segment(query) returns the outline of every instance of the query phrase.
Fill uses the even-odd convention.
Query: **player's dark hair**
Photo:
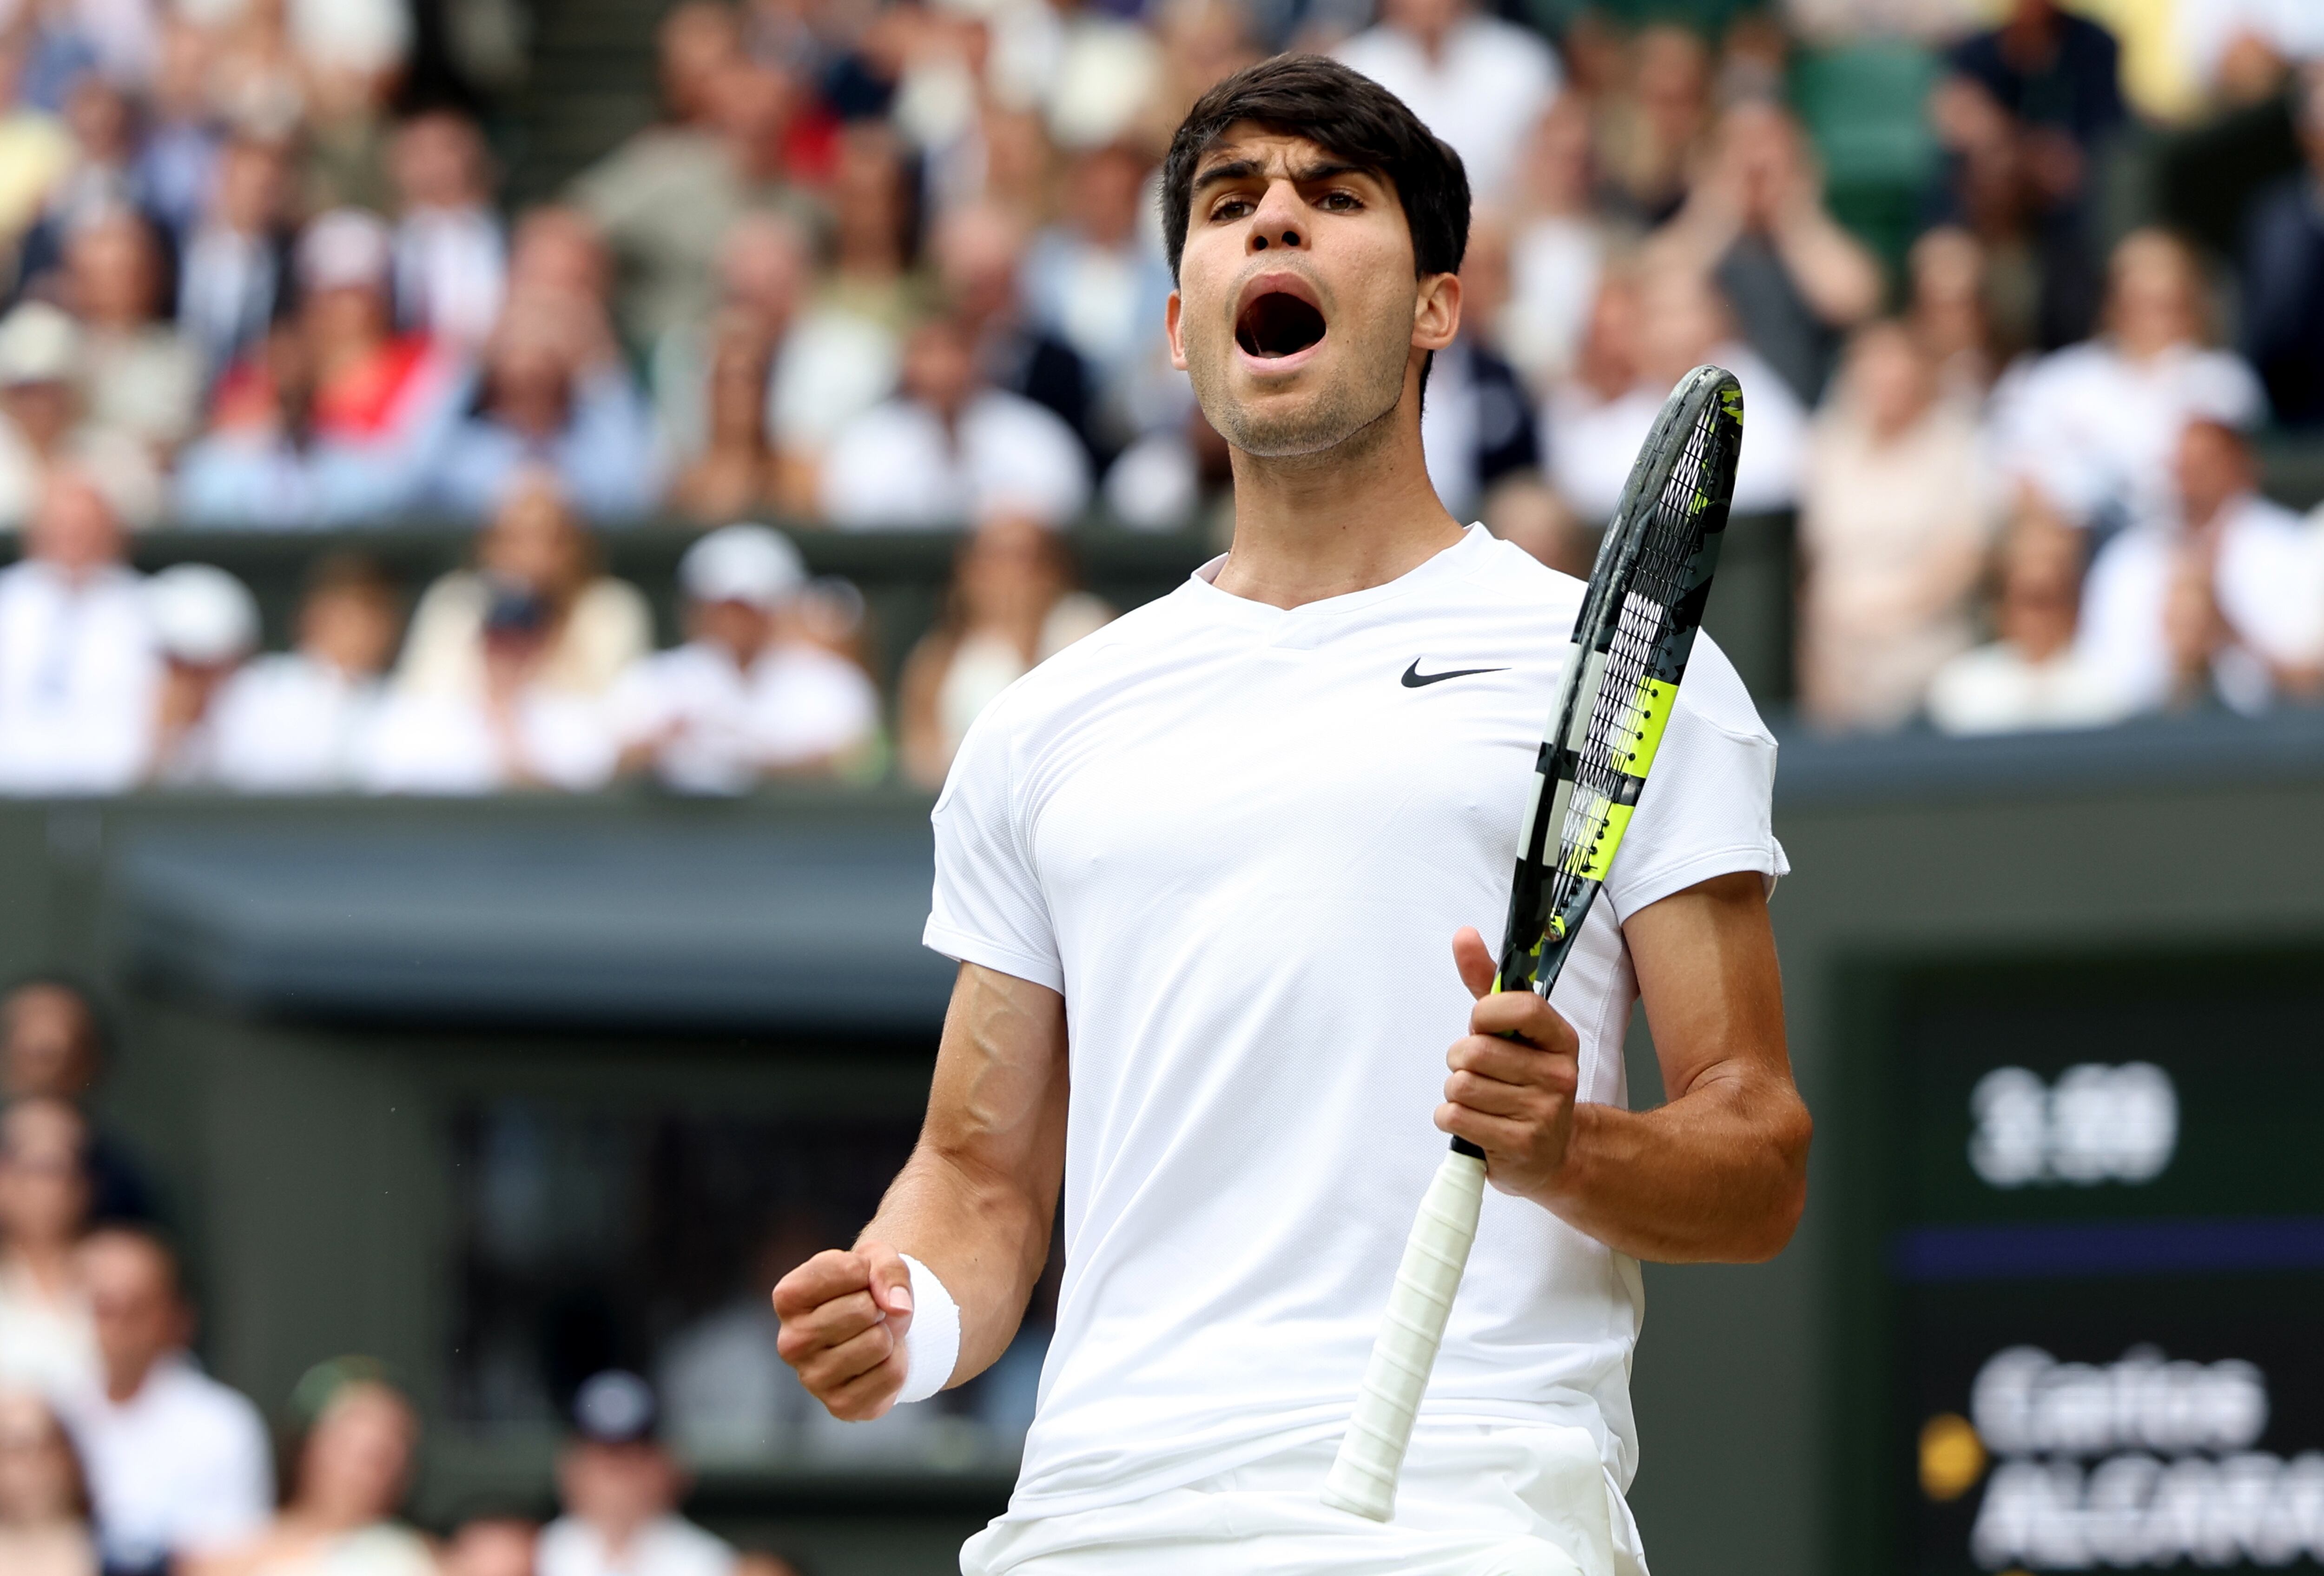
[[[1194,178],[1198,161],[1237,123],[1250,123],[1277,133],[1305,138],[1328,152],[1384,179],[1393,187],[1406,217],[1418,276],[1457,272],[1464,256],[1471,219],[1471,190],[1458,153],[1431,133],[1402,100],[1377,83],[1327,56],[1299,54],[1273,57],[1226,78],[1199,98],[1174,134],[1162,175],[1163,223],[1168,263],[1176,281],[1189,226]]]

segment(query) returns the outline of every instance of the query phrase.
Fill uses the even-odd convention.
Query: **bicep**
[[[1667,1091],[1677,1101],[1713,1068],[1724,1065],[1789,1078],[1780,979],[1762,874],[1747,871],[1714,877],[1648,905],[1629,917],[1622,925]]]
[[[1014,1184],[1031,1199],[1054,1201],[1062,1179],[1067,1085],[1067,1039],[1064,997],[1055,990],[979,964],[964,963],[959,970],[940,1045],[921,1144],[954,1165]]]

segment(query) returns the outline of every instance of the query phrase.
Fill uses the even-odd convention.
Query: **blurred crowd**
[[[199,1329],[196,1301],[127,1147],[83,1109],[102,1071],[106,1035],[88,998],[65,979],[32,979],[0,1003],[0,1567],[10,1576],[800,1576],[798,1565],[771,1553],[742,1553],[679,1515],[689,1470],[669,1442],[655,1387],[636,1373],[607,1369],[577,1386],[557,1466],[554,1507],[520,1497],[467,1506],[438,1537],[401,1520],[422,1447],[420,1415],[392,1373],[375,1360],[348,1356],[320,1362],[268,1409],[206,1373],[193,1352]]]
[[[2310,5],[2237,0],[2061,7],[2054,0],[1827,0],[1639,7],[1437,0],[682,0],[655,32],[660,115],[541,202],[512,205],[497,149],[516,137],[491,95],[417,69],[408,0],[43,0],[0,21],[0,525],[22,530],[24,560],[0,577],[0,788],[95,793],[150,782],[420,792],[592,787],[626,770],[708,791],[796,772],[937,779],[968,716],[1008,678],[1102,619],[1044,532],[1080,521],[1216,536],[1231,511],[1225,452],[1166,357],[1156,163],[1175,120],[1223,74],[1279,48],[1329,50],[1397,90],[1463,156],[1477,196],[1462,340],[1436,358],[1424,422],[1430,472],[1449,508],[1579,570],[1664,391],[1705,359],[1738,372],[1750,413],[1737,511],[1798,517],[1798,702],[1821,726],[1996,731],[2211,706],[2252,713],[2324,691],[2324,530],[2264,498],[2252,442],[2324,426],[2324,31]],[[639,595],[594,570],[591,532],[668,520],[711,528],[762,517],[808,529],[973,531],[942,622],[884,696],[866,678],[860,599],[761,530],[689,561],[687,643],[657,655]],[[349,530],[416,518],[476,529],[475,568],[425,588],[414,605],[361,558],[318,555],[291,650],[262,655],[246,592],[198,567],[142,581],[126,569],[124,532],[158,525]],[[2171,226],[2163,149],[2200,146],[2206,235]]]

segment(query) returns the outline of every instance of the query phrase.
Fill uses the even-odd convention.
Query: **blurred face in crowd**
[[[1000,516],[984,522],[965,548],[958,566],[956,584],[968,627],[996,629],[1025,636],[1037,635],[1040,624],[1066,588],[1065,567],[1055,533],[1037,521],[1018,516]]]
[[[1187,371],[1206,418],[1232,445],[1248,455],[1287,456],[1331,451],[1397,410],[1424,355],[1450,344],[1460,321],[1461,289],[1453,275],[1416,276],[1413,239],[1396,190],[1383,176],[1352,169],[1314,143],[1242,124],[1231,127],[1195,165],[1187,237],[1167,315],[1174,364]]]
[[[747,665],[767,644],[773,631],[774,618],[768,610],[737,599],[689,603],[688,613],[693,638],[722,648],[734,659],[738,666]]]
[[[795,225],[771,215],[751,215],[736,222],[722,244],[717,262],[723,297],[729,306],[760,319],[769,331],[779,332],[794,316],[810,284],[812,264],[807,243]]]
[[[549,438],[563,429],[570,410],[576,336],[550,301],[536,298],[534,304],[512,303],[486,349],[486,373],[491,412],[503,422],[533,438]]]
[[[73,428],[78,412],[78,401],[72,387],[63,380],[42,377],[0,386],[0,408],[37,453],[51,455]]]
[[[1467,11],[1465,0],[1383,0],[1380,21],[1421,41],[1432,53],[1442,47],[1444,37]]]
[[[152,235],[142,218],[124,210],[88,225],[74,233],[68,249],[69,290],[78,315],[93,324],[114,328],[135,327],[150,319],[156,309],[160,265]]]
[[[247,236],[272,233],[282,221],[289,184],[283,154],[275,144],[249,139],[239,139],[227,144],[218,158],[209,206],[217,221],[232,231]]]
[[[38,1096],[73,1101],[86,1093],[96,1079],[97,1055],[96,1027],[88,1008],[77,992],[64,985],[42,982],[22,986],[0,1004],[0,1034],[5,1034],[5,1065],[0,1071],[8,1098]]]
[[[486,198],[485,150],[475,125],[465,117],[450,112],[434,112],[414,117],[397,132],[389,155],[392,180],[404,204],[409,207],[460,208],[482,204]]]
[[[1748,224],[1764,228],[1774,224],[1803,177],[1803,154],[1796,127],[1783,108],[1765,99],[1749,99],[1733,106],[1720,120],[1717,174],[1729,182]]]
[[[1997,618],[1999,634],[2030,661],[2045,662],[2069,648],[2076,631],[2081,581],[2081,546],[2076,532],[2044,513],[2034,513],[2023,522],[2005,545]]]
[[[1919,420],[1928,410],[1935,393],[1933,367],[1909,330],[1895,322],[1875,324],[1858,333],[1850,346],[1847,365],[1845,388],[1873,432],[1884,439],[1895,438]]]
[[[28,527],[27,546],[32,556],[77,577],[122,561],[124,545],[117,518],[103,494],[88,479],[70,471],[53,471],[43,490],[39,505]]]
[[[767,65],[739,59],[722,68],[710,80],[709,118],[749,173],[771,174],[779,166],[783,137],[793,106],[793,85],[786,73]]]
[[[352,677],[368,677],[383,672],[396,647],[400,622],[393,597],[383,587],[350,584],[322,586],[308,596],[300,613],[299,647],[302,652]]]
[[[612,1542],[623,1542],[631,1532],[676,1507],[684,1488],[683,1478],[668,1452],[651,1440],[613,1444],[582,1439],[567,1448],[559,1460],[558,1474],[561,1498],[567,1513],[597,1528]]]
[[[956,418],[974,390],[977,375],[966,333],[955,323],[936,319],[918,326],[906,343],[901,374],[902,386],[910,397],[932,408],[947,421]]]
[[[1725,309],[1711,282],[1690,267],[1672,266],[1655,269],[1642,281],[1638,306],[1642,379],[1656,390],[1667,390],[1694,366],[1710,360],[1716,346],[1731,332]]]
[[[99,73],[83,75],[66,103],[66,122],[85,159],[97,163],[125,163],[134,153],[132,110],[125,97]]]
[[[1561,94],[1535,123],[1517,171],[1527,207],[1535,212],[1561,215],[1586,213],[1591,197],[1591,134],[1587,109],[1575,94]]]
[[[2174,479],[2186,526],[2198,530],[2217,523],[2220,512],[2236,498],[2250,491],[2255,484],[2254,465],[2248,446],[2240,433],[2223,424],[2204,419],[2190,422],[2181,433],[2173,458]]]
[[[587,539],[552,482],[540,476],[523,478],[512,490],[484,534],[479,548],[482,567],[496,579],[530,590],[555,602],[577,590],[588,574]]]
[[[712,81],[717,71],[740,51],[740,32],[733,11],[724,4],[690,3],[678,5],[668,14],[657,31],[660,89],[673,118],[684,124],[702,119],[708,112]]]
[[[444,1576],[533,1576],[538,1528],[529,1520],[513,1516],[494,1516],[466,1522],[455,1534],[445,1548],[442,1562]]]
[[[401,1504],[407,1487],[418,1431],[416,1416],[401,1396],[383,1384],[354,1383],[344,1387],[325,1407],[308,1436],[300,1456],[297,1504],[305,1513],[328,1525],[353,1528],[392,1516]]]
[[[511,248],[508,291],[512,298],[539,296],[604,302],[610,286],[610,266],[603,240],[593,221],[577,210],[561,206],[530,209],[518,224]]]
[[[1065,195],[1065,210],[1077,228],[1094,244],[1117,250],[1134,244],[1145,189],[1146,162],[1138,153],[1120,146],[1095,149],[1080,156],[1070,169]]]
[[[900,153],[893,133],[883,125],[866,122],[853,125],[843,134],[831,191],[840,264],[844,270],[881,272],[899,269],[908,262],[905,232],[908,218]]]
[[[311,291],[304,299],[300,318],[319,372],[327,376],[343,369],[349,361],[370,355],[389,335],[390,319],[383,281],[377,284],[345,284]]]
[[[1711,75],[1709,48],[1692,28],[1667,24],[1650,27],[1640,32],[1635,45],[1636,64],[1633,96],[1645,116],[1661,139],[1673,145],[1695,136],[1708,114]]]
[[[1013,316],[1016,306],[1017,277],[1022,253],[1022,232],[1014,219],[1005,211],[988,204],[960,208],[945,217],[936,239],[936,260],[946,300],[965,320],[980,325]]]
[[[80,1509],[81,1485],[76,1462],[63,1431],[47,1405],[35,1395],[17,1392],[0,1395],[0,1528],[34,1528],[76,1518]]]
[[[2200,285],[2193,259],[2182,244],[2160,232],[2142,231],[2128,236],[2115,251],[2111,270],[2106,324],[2126,352],[2137,358],[2199,340],[2201,322],[2198,294]]]
[[[86,1124],[76,1110],[62,1101],[38,1099],[15,1102],[0,1120],[0,1230],[13,1248],[54,1251],[70,1244],[83,1228],[88,1205],[88,1190],[85,1173]]]
[[[172,1261],[160,1244],[136,1232],[100,1230],[79,1249],[79,1262],[110,1392],[117,1402],[135,1395],[155,1361],[187,1346],[191,1335],[191,1316],[182,1299]]]

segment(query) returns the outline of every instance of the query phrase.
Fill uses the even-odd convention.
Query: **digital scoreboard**
[[[1877,1062],[1847,1114],[1863,1120],[1849,1174],[1865,1196],[1840,1203],[1861,1223],[1847,1295],[1864,1313],[1856,1380],[1841,1388],[1870,1460],[1844,1468],[1874,1512],[1859,1518],[1869,1568],[1936,1576],[2120,1569],[2313,1570],[2324,1566],[2324,958],[2192,955],[2130,963],[1917,969],[1891,978],[1858,1048]]]

